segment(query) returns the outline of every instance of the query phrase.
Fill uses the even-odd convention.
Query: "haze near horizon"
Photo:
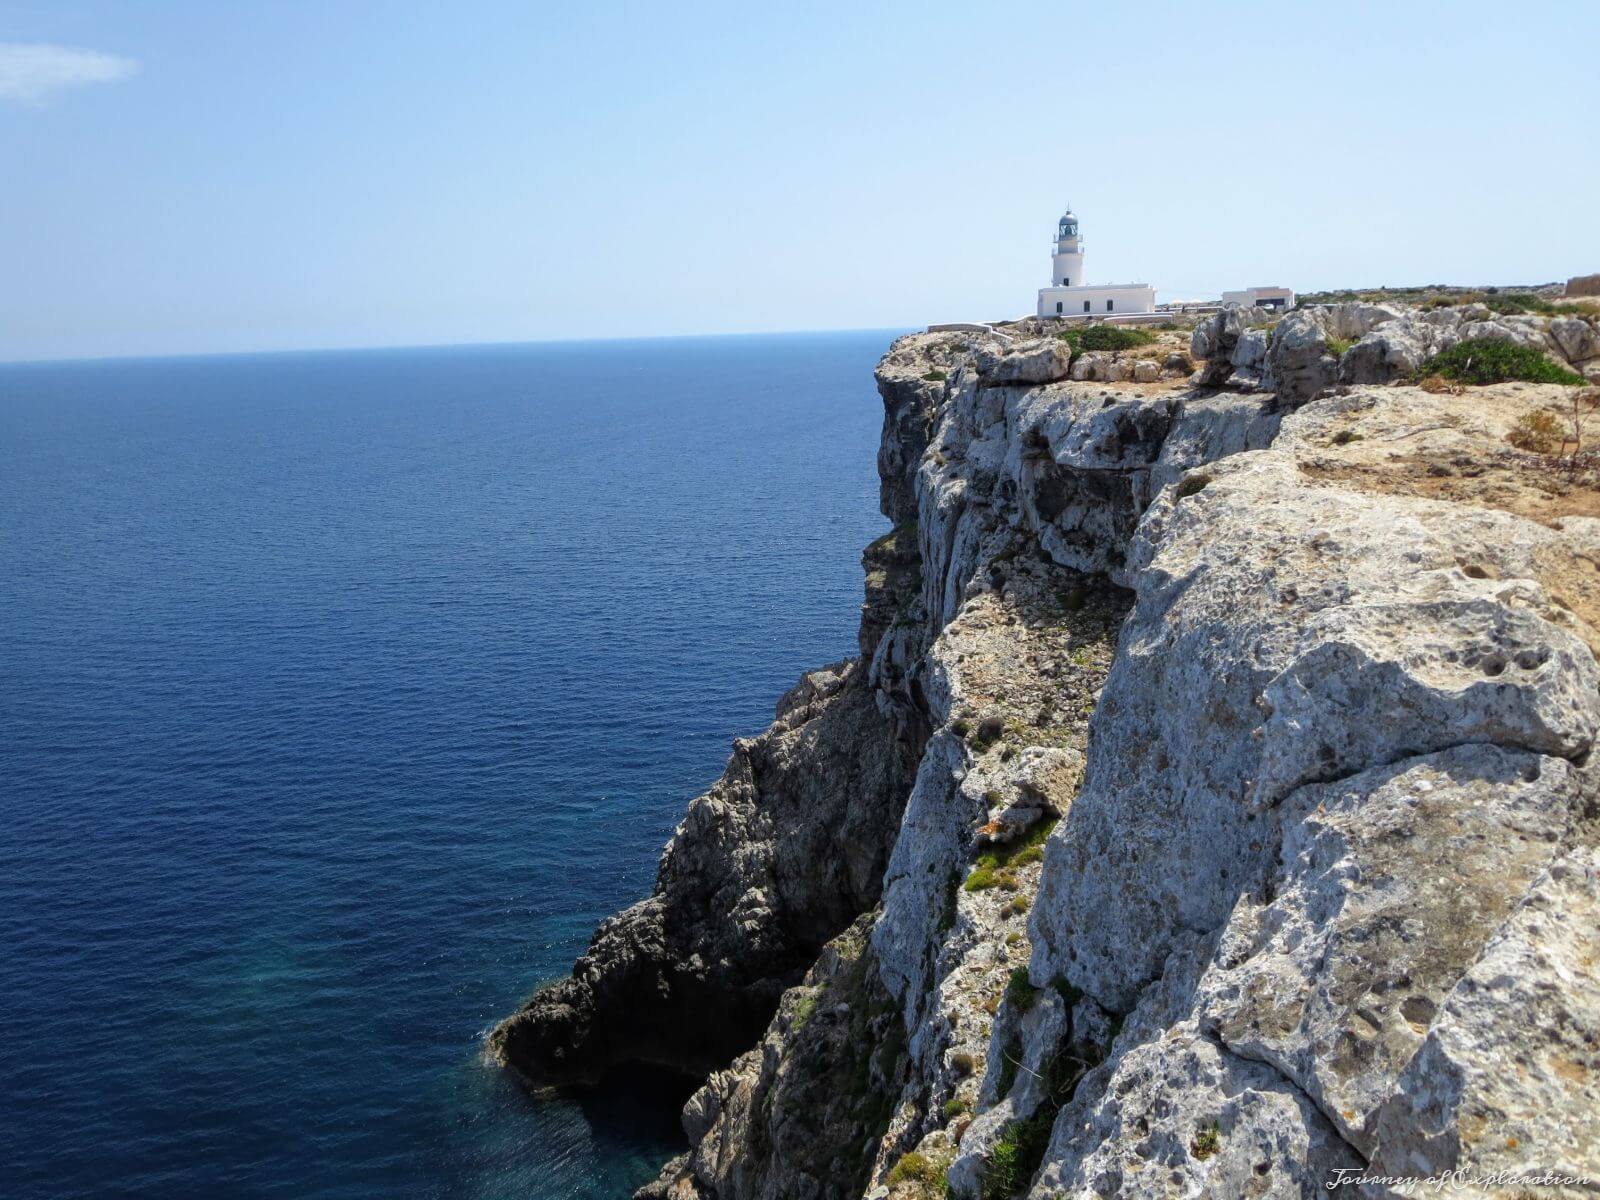
[[[56,5],[0,4],[0,150],[12,171],[0,198],[0,251],[8,268],[0,311],[0,360],[923,325],[1025,315],[1046,278],[1053,221],[1069,201],[1084,223],[1089,282],[1147,281],[1164,301],[1264,283],[1295,287],[1535,283],[1600,270],[1600,164],[1583,84],[1600,30],[1600,8],[1588,3],[1349,4],[1336,15],[1306,6],[1063,5],[819,4],[800,13],[720,3],[563,9],[485,0],[449,9],[415,3],[234,7],[175,1],[139,6],[67,1]]]

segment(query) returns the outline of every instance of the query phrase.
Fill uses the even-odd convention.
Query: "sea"
[[[854,653],[863,546],[882,532],[874,460],[882,414],[871,371],[892,331],[0,365],[0,1198],[625,1198],[684,1144],[676,1111],[691,1087],[681,1079],[631,1072],[591,1091],[533,1094],[483,1058],[485,1033],[541,983],[564,974],[601,918],[650,892],[660,851],[690,800],[718,777],[733,739],[765,728],[777,697],[806,670]]]

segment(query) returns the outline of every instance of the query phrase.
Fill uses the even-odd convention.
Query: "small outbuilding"
[[[1223,292],[1221,298],[1222,304],[1285,310],[1293,307],[1296,301],[1295,293],[1291,289],[1282,287],[1254,287],[1245,289]]]

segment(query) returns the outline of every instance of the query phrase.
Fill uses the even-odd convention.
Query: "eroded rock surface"
[[[725,778],[693,806],[665,855],[656,895],[604,925],[571,978],[542,993],[495,1035],[495,1047],[534,1079],[576,1078],[619,1060],[669,1061],[708,1077],[683,1114],[692,1147],[641,1194],[686,1200],[1320,1196],[1335,1173],[1549,1172],[1600,1179],[1600,823],[1591,753],[1600,724],[1600,489],[1506,443],[1532,412],[1559,412],[1569,393],[1557,384],[1423,390],[1408,383],[1426,357],[1469,336],[1515,340],[1579,368],[1595,360],[1594,321],[1352,303],[1276,314],[1230,309],[1193,330],[1194,380],[1157,366],[1175,347],[1074,355],[1043,321],[900,338],[877,370],[886,415],[878,462],[887,535],[867,549],[859,660],[811,674],[783,702],[772,730],[737,746]],[[1493,1181],[1475,1194],[1516,1195]]]

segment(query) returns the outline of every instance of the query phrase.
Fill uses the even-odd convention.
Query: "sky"
[[[1053,222],[1069,201],[1083,224],[1088,282],[1151,282],[1163,301],[1265,283],[1308,289],[1437,283],[1513,285],[1600,271],[1600,136],[1593,85],[1600,2],[1428,3],[942,3],[553,3],[530,0],[276,2],[0,0],[0,360],[848,328],[893,328],[1026,315],[1047,278]]]

